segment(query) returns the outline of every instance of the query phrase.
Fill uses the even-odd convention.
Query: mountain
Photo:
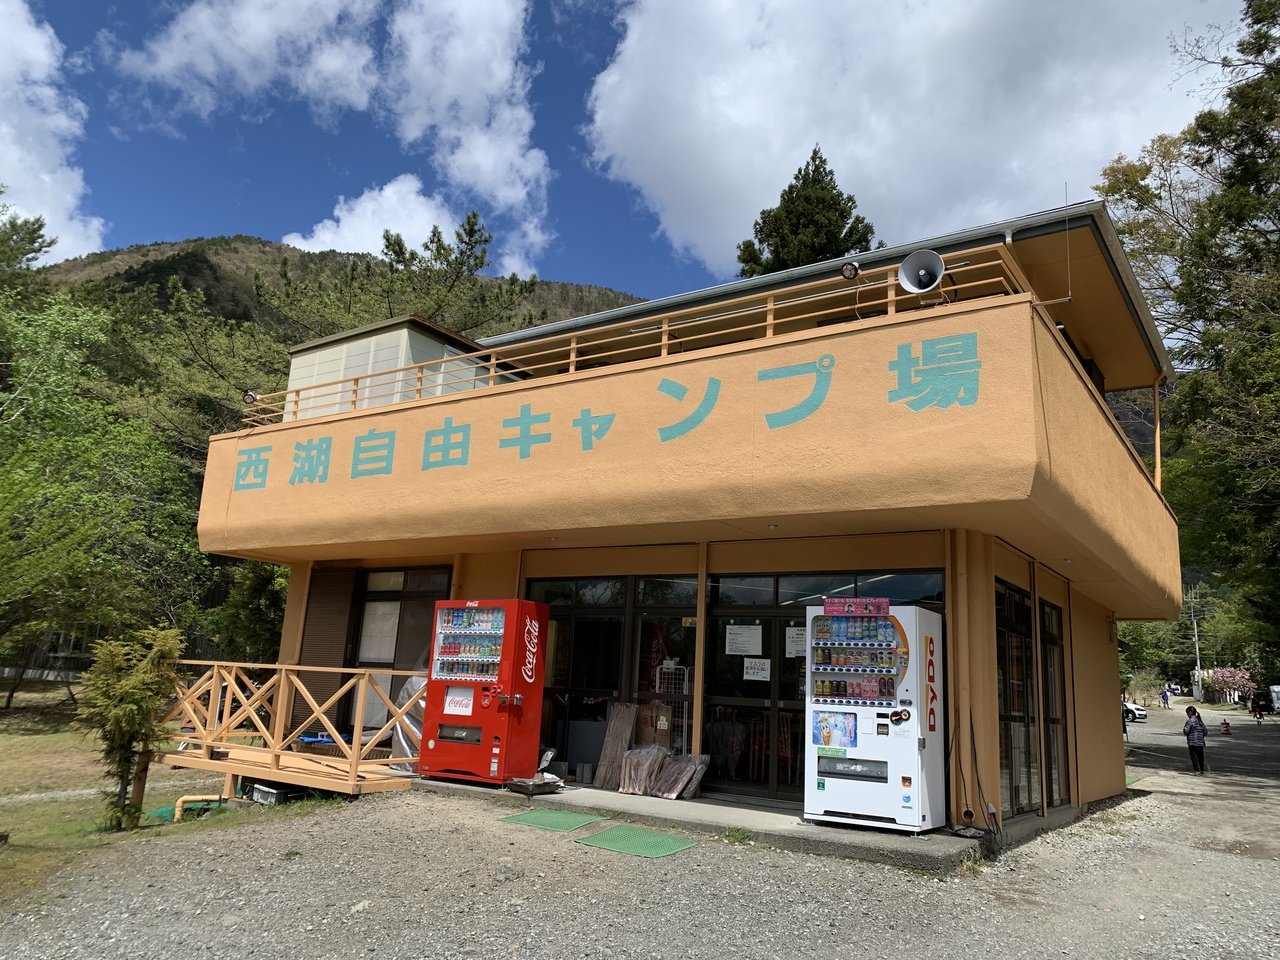
[[[179,277],[187,289],[201,289],[208,307],[216,314],[243,322],[252,321],[258,306],[253,284],[255,271],[269,283],[279,276],[280,264],[287,256],[291,276],[300,281],[336,278],[350,261],[352,255],[334,251],[311,253],[280,243],[243,235],[137,245],[88,255],[42,268],[41,272],[56,288],[97,281],[132,289],[153,283],[160,306],[167,306],[169,277]],[[548,323],[640,302],[640,298],[599,286],[542,280],[528,304],[536,312],[546,308]]]

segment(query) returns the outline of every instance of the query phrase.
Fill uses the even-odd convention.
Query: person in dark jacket
[[[1205,771],[1204,754],[1205,740],[1207,729],[1195,707],[1189,705],[1186,709],[1187,720],[1184,725],[1183,732],[1187,739],[1193,770],[1193,775],[1204,775]]]

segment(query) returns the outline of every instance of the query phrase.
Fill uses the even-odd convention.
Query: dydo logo
[[[539,643],[539,625],[536,620],[527,616],[524,632],[525,652],[521,675],[526,682],[532,685],[535,681],[535,669]]]
[[[936,642],[934,637],[926,635],[926,685],[927,727],[928,731],[933,732],[937,730],[937,704],[938,698],[936,686]]]

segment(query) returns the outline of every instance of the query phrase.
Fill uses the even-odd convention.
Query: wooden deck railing
[[[897,286],[897,264],[867,270],[850,280],[829,278],[702,305],[680,308],[662,314],[509,344],[495,350],[481,351],[259,396],[244,410],[243,423],[256,426],[349,412],[391,404],[429,400],[466,391],[510,385],[553,375],[573,374],[593,368],[681,355],[699,349],[773,337],[836,323],[856,323],[940,305],[1028,291],[1031,287],[1006,245],[996,244],[944,256],[948,271],[940,287],[923,294],[909,294]]]
[[[180,747],[163,755],[171,762],[204,767],[218,761],[242,768],[239,773],[353,793],[369,788],[371,778],[397,777],[416,772],[420,741],[419,729],[409,716],[419,701],[415,698],[398,707],[386,686],[397,677],[425,677],[421,672],[369,669],[273,665],[211,661],[183,661],[175,685],[176,700],[163,720],[176,726],[173,738]],[[350,699],[350,716],[363,719],[371,705],[378,714],[385,708],[385,721],[379,725],[341,729],[331,718],[345,699]],[[399,729],[413,755],[397,757],[386,741]],[[322,752],[303,739],[315,733],[333,740]]]

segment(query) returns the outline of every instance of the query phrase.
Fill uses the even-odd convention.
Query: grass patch
[[[960,877],[977,877],[981,876],[987,872],[988,866],[984,861],[978,860],[966,860],[960,864],[956,871],[956,875]]]
[[[0,795],[97,787],[102,770],[96,763],[94,738],[71,726],[75,711],[64,685],[48,682],[24,681],[9,709],[0,709]]]
[[[0,797],[48,792],[107,788],[96,740],[89,732],[73,726],[75,708],[70,702],[66,687],[58,682],[24,681],[9,709],[0,708]],[[148,783],[162,788],[165,784],[189,783],[194,776],[204,776],[190,770],[174,770],[153,764]]]
[[[75,710],[62,684],[25,680],[9,709],[0,708],[0,830],[10,833],[9,843],[0,846],[0,903],[44,894],[48,878],[118,841],[131,837],[161,838],[194,831],[217,831],[268,818],[301,817],[344,802],[340,797],[319,797],[271,807],[255,805],[242,812],[218,809],[165,826],[143,819],[143,829],[133,834],[104,832],[104,802],[101,791],[112,785],[104,778],[94,737],[71,726]],[[223,778],[219,775],[152,764],[143,811],[172,807],[181,796],[218,794]]]
[[[1095,814],[1087,819],[1086,823],[1091,828],[1113,836],[1119,836],[1124,834],[1127,825],[1139,819],[1138,815],[1114,810],[1107,810]]]
[[[342,807],[342,797],[315,797],[276,806],[252,805],[243,810],[216,807],[198,816],[185,814],[179,824],[144,821],[141,830],[131,833],[104,831],[104,802],[99,794],[89,796],[51,799],[38,796],[12,798],[0,803],[0,829],[10,831],[9,843],[0,847],[0,904],[45,894],[50,876],[88,860],[93,853],[123,840],[144,838],[156,840],[193,833],[219,832],[253,823],[305,816]],[[203,791],[191,787],[148,790],[146,808],[150,810],[173,805],[179,797],[218,788],[221,778],[214,778]],[[283,855],[289,860],[302,854],[292,849]]]
[[[754,833],[749,829],[742,827],[729,827],[721,836],[724,841],[731,844],[742,844],[751,842],[754,837]]]

